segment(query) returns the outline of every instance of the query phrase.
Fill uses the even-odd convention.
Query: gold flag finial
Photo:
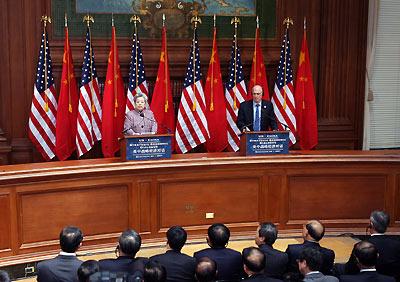
[[[64,21],[65,27],[68,27],[68,22],[67,13],[65,13],[64,16]]]
[[[257,15],[256,20],[256,27],[259,28],[259,18]]]
[[[134,15],[130,18],[130,22],[134,22],[135,26],[137,23],[141,23],[141,18],[139,16],[135,15]]]
[[[202,23],[201,19],[198,15],[194,15],[191,19],[191,23],[194,24],[194,28],[197,28],[198,24],[201,24]]]
[[[306,30],[306,17],[304,17],[303,26],[304,30]]]
[[[165,24],[166,18],[164,13],[163,12],[162,19],[162,25],[164,28]]]
[[[87,22],[86,23],[88,27],[90,26],[90,22],[94,23],[94,19],[91,15],[90,17],[90,14],[88,14],[83,17],[83,22]]]
[[[51,19],[50,16],[44,15],[41,17],[41,21],[44,23],[44,27],[48,26],[47,25],[47,23],[51,23]]]
[[[284,19],[283,24],[286,25],[287,30],[290,26],[291,25],[293,25],[293,20],[289,17],[288,17]]]
[[[235,16],[235,17],[231,19],[231,24],[234,24],[235,26],[236,29],[239,23],[240,25],[241,23],[241,22],[240,18],[239,18]]]
[[[114,27],[114,21],[113,12],[112,14],[112,22],[111,20],[112,24],[112,27]]]

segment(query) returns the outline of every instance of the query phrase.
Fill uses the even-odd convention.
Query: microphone
[[[287,130],[290,131],[290,129],[288,125],[279,121],[278,119],[274,118],[267,114],[265,115],[270,121],[274,121],[278,123],[283,126],[285,131]]]
[[[143,112],[141,112],[140,115],[140,117],[144,118],[143,119],[142,123],[143,123],[144,123],[144,119],[145,117]],[[144,124],[141,125],[141,128],[144,128]]]
[[[154,122],[159,126],[160,126],[167,131],[168,135],[169,133],[170,135],[171,131],[168,127],[163,124],[158,123],[157,121],[151,118],[146,117],[143,112],[139,114],[141,115],[140,116],[144,118],[145,119],[150,120],[148,121]]]

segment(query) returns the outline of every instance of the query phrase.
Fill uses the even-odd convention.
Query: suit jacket
[[[147,258],[137,257],[139,258],[134,258],[127,256],[119,256],[118,258],[114,259],[107,259],[99,260],[100,270],[100,271],[121,272],[128,273],[129,275],[138,274],[142,277],[143,271],[144,271],[144,267],[148,260]]]
[[[167,274],[167,282],[191,281],[195,281],[195,275],[196,261],[194,258],[175,250],[168,250],[166,253],[154,256],[149,259],[152,261],[157,261],[166,268]]]
[[[243,131],[243,127],[247,127],[252,131],[254,131],[253,126],[254,113],[253,104],[253,100],[249,100],[241,103],[239,109],[237,121],[237,125],[240,131]],[[261,105],[261,113],[260,130],[265,131],[270,129],[274,130],[278,129],[275,117],[272,103],[268,101],[262,100]]]
[[[282,280],[277,279],[265,276],[264,274],[255,274],[249,277],[244,279],[243,281],[247,281],[264,282],[281,282]]]
[[[374,236],[371,236],[366,240],[374,244],[378,251],[379,255],[377,262],[376,268],[378,272],[382,274],[396,277],[400,277],[400,241],[393,239],[388,236],[384,235],[378,235]],[[349,260],[345,266],[345,274],[355,274],[359,272],[356,259],[353,253],[352,253]]]
[[[312,273],[308,275],[305,275],[305,276],[303,280],[305,282],[337,282],[339,281],[338,278],[334,277],[335,276],[324,275],[320,272],[318,273]]]
[[[80,266],[82,262],[75,256],[71,256],[59,255],[52,259],[46,260],[38,263],[37,268],[37,282],[78,282],[77,270]]]
[[[392,277],[380,274],[375,271],[371,272],[361,272],[357,274],[353,275],[344,275],[340,276],[340,281],[343,282],[391,282],[395,282],[395,279]]]
[[[147,109],[143,109],[142,114],[135,110],[129,111],[126,115],[124,123],[124,131],[126,135],[134,135],[156,133],[157,131],[157,123],[155,119],[152,111]]]
[[[280,279],[287,269],[288,259],[288,254],[275,249],[273,247],[266,244],[264,244],[259,246],[259,248],[264,254],[266,259],[266,263],[264,272],[267,276],[272,277],[278,278]]]
[[[301,244],[297,244],[289,245],[286,251],[287,255],[288,253],[289,261],[288,270],[294,272],[298,272],[298,266],[296,261],[299,257],[303,249],[308,248],[314,248],[321,252],[323,259],[323,263],[320,271],[324,274],[328,275],[332,273],[333,265],[335,257],[335,253],[330,249],[322,247],[317,242],[307,241],[306,240]]]
[[[216,262],[218,271],[217,276],[217,280],[238,280],[245,276],[243,268],[242,258],[240,253],[236,251],[229,248],[207,248],[194,253],[194,256],[197,260],[203,257],[208,257],[212,259]]]

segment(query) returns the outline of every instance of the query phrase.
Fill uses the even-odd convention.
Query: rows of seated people
[[[282,252],[273,248],[278,232],[276,226],[272,223],[263,223],[259,225],[255,241],[258,247],[250,247],[243,249],[242,253],[227,247],[230,236],[230,230],[223,224],[213,224],[208,229],[207,243],[210,247],[199,251],[192,257],[180,252],[187,240],[187,233],[181,226],[173,226],[167,232],[167,252],[148,258],[136,256],[141,246],[141,236],[133,230],[126,230],[120,235],[116,251],[117,259],[90,260],[82,263],[76,256],[76,252],[81,245],[83,238],[82,232],[77,227],[65,227],[60,234],[61,253],[55,258],[40,262],[37,266],[37,281],[42,282],[65,281],[141,281],[150,282],[165,281],[172,282],[197,281],[201,282],[218,281],[328,281],[380,281],[384,282],[399,281],[400,265],[400,242],[384,235],[389,224],[389,215],[382,211],[375,211],[371,213],[368,229],[371,235],[367,240],[356,243],[348,262],[344,264],[334,264],[335,256],[334,251],[320,246],[319,241],[323,238],[325,230],[323,224],[317,220],[313,220],[304,225],[303,232],[304,243],[288,245],[286,252]]]

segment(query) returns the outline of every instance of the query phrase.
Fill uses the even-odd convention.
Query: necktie
[[[260,105],[258,104],[256,104],[256,108],[254,124],[253,127],[254,131],[260,131]]]

